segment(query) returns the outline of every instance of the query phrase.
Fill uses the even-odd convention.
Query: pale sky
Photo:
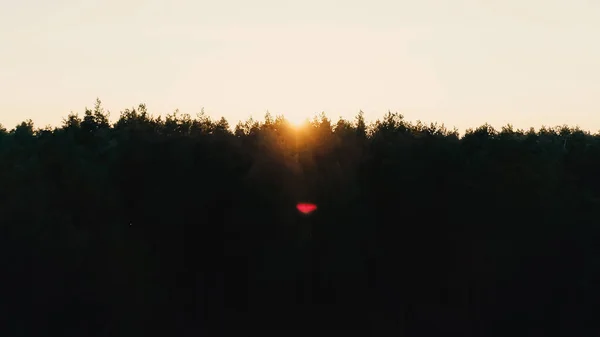
[[[335,120],[340,116],[352,118],[361,108],[369,120],[381,117],[389,110],[402,113],[410,120],[435,121],[462,129],[488,122],[495,126],[511,123],[517,127],[568,124],[594,131],[600,130],[600,1],[596,0],[304,0],[300,1],[278,0],[162,0],[0,0],[0,123],[10,128],[29,117],[39,126],[56,125],[71,111],[81,112],[99,97],[115,118],[121,110],[145,102],[152,114],[172,113],[177,107],[183,113],[196,114],[203,107],[214,119],[224,115],[232,125],[251,116],[261,119],[266,111],[298,121],[322,111]]]

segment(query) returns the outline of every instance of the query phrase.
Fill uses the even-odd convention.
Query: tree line
[[[292,127],[283,117],[266,115],[264,121],[247,120],[231,128],[226,119],[175,113],[164,118],[151,115],[143,104],[123,111],[113,124],[98,99],[93,109],[66,117],[60,127],[36,128],[30,119],[9,130],[0,127],[0,259],[3,269],[0,334],[7,336],[220,336],[251,334],[295,336],[319,335],[412,336],[456,335],[465,336],[587,336],[597,331],[598,282],[600,262],[598,218],[600,211],[600,135],[569,126],[523,130],[508,125],[497,130],[486,124],[460,134],[440,124],[407,121],[400,113],[389,113],[373,123],[366,123],[361,112],[354,120],[331,121],[324,114],[300,127]],[[319,208],[309,216],[299,213],[294,206],[299,202],[313,202]]]

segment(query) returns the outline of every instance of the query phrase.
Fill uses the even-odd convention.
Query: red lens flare
[[[318,207],[314,204],[310,203],[299,203],[295,206],[298,210],[300,212],[304,214],[309,214],[316,210],[317,208]]]

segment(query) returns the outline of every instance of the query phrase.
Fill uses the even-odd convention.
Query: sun
[[[293,126],[297,128],[302,127],[308,120],[308,118],[304,117],[303,117],[300,115],[285,115],[285,119]]]

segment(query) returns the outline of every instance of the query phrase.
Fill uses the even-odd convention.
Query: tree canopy
[[[510,124],[498,131],[486,124],[461,134],[440,124],[407,121],[401,114],[390,112],[374,123],[366,123],[362,112],[353,120],[330,121],[324,114],[300,127],[291,126],[283,117],[267,115],[264,121],[247,120],[232,127],[226,119],[214,120],[201,113],[194,117],[177,111],[165,118],[152,116],[144,105],[124,110],[113,124],[98,99],[93,109],[67,116],[60,127],[37,128],[30,119],[9,130],[0,126],[0,250],[3,318],[1,336],[223,336],[260,333],[284,336],[330,336],[357,333],[367,336],[510,336],[587,335],[597,331],[596,315],[600,254],[598,248],[600,201],[600,135],[565,126],[516,131]],[[297,202],[314,202],[318,209],[308,216],[296,211]]]

